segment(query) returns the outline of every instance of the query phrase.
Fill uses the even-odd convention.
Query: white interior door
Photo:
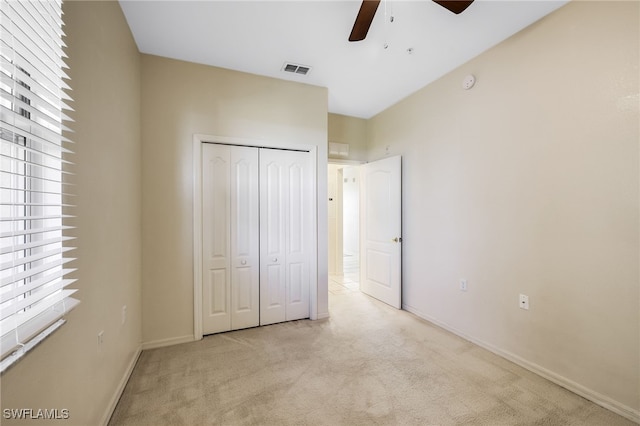
[[[203,295],[202,300],[203,334],[207,334],[250,327],[259,325],[259,235],[258,150],[253,148],[211,144],[203,144],[202,151],[202,226],[203,231],[202,264]]]
[[[314,231],[311,226],[314,213],[312,201],[313,187],[313,179],[309,153],[303,152],[260,149],[260,255],[261,259],[260,290],[260,324],[263,325],[309,317],[310,253],[310,240]]]
[[[360,273],[361,291],[396,308],[401,309],[401,190],[401,156],[396,156],[372,162],[361,166],[361,199],[360,203],[361,223],[361,256]]]

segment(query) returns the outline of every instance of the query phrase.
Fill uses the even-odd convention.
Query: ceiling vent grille
[[[282,71],[301,75],[307,75],[308,73],[311,69],[312,68],[308,66],[291,63],[285,63],[283,66]]]

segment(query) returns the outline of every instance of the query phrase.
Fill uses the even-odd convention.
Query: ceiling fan
[[[367,34],[381,0],[363,0],[359,11],[353,26],[352,31],[349,37],[349,41],[351,42],[364,40]],[[465,10],[474,0],[432,0],[436,3],[452,12],[452,13],[459,14]]]

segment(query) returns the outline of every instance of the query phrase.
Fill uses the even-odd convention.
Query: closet
[[[313,179],[309,152],[206,143],[202,147],[202,320],[203,335],[309,317],[310,257],[312,246],[312,214]]]

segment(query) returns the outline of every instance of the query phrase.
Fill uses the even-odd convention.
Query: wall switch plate
[[[463,279],[461,279],[460,282],[460,290],[463,291],[467,291],[468,285],[467,280]]]
[[[519,307],[522,309],[528,310],[529,308],[529,299],[527,295],[521,294],[519,296]]]

